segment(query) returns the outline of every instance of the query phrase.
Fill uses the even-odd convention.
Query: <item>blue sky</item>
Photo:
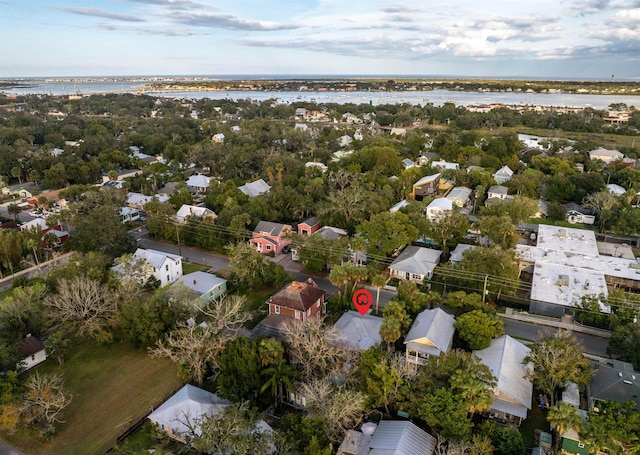
[[[0,0],[0,77],[43,76],[134,75],[330,74],[502,77],[597,78],[640,78],[640,0],[424,0],[399,2],[374,0],[246,0],[226,1],[202,0]]]

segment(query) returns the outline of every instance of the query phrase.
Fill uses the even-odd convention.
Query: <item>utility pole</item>
[[[176,230],[177,242],[179,251],[179,255],[182,256],[181,249],[179,233],[179,227],[177,223],[175,225]]]
[[[487,287],[488,275],[485,275],[484,282],[482,297],[482,303],[485,304],[485,301],[487,293]]]

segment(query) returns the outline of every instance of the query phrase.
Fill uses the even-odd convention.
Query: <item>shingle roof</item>
[[[288,225],[266,221],[260,221],[256,227],[252,232],[257,234],[262,233],[266,233],[272,236],[277,236],[281,234],[284,228],[288,226]]]
[[[33,336],[29,335],[18,345],[18,348],[24,357],[30,356],[45,349],[45,345],[40,340]]]
[[[450,346],[455,330],[454,326],[455,318],[439,308],[429,310],[425,310],[418,314],[405,338],[405,343],[408,349],[419,351],[430,355],[439,356],[441,352],[446,352]]]
[[[293,281],[283,289],[269,299],[269,303],[275,304],[279,306],[301,311],[305,311],[309,308],[319,299],[325,294],[325,291],[309,284],[297,281]]]
[[[432,455],[436,442],[435,438],[409,421],[401,421],[381,420],[377,427],[369,445],[370,447],[369,455]]]
[[[622,403],[628,400],[633,400],[640,409],[640,372],[635,372],[632,365],[623,361],[608,360],[607,364],[600,363],[594,373],[592,381],[589,386],[590,396],[592,399],[603,400],[610,400]]]
[[[345,342],[351,346],[360,350],[365,350],[377,344],[382,343],[382,339],[379,333],[383,318],[367,314],[361,315],[357,312],[352,310],[343,314],[339,319],[334,326],[343,337]]]
[[[511,398],[526,409],[531,409],[533,386],[530,380],[525,378],[527,367],[522,364],[525,357],[529,354],[530,350],[527,346],[511,337],[507,335],[504,335],[491,341],[491,345],[487,348],[482,350],[473,351],[473,354],[477,355],[485,365],[489,367],[497,380],[496,388],[503,394]],[[526,410],[523,416],[519,414],[514,414],[526,418]]]
[[[426,275],[431,272],[439,262],[442,251],[410,245],[409,244],[389,267],[390,269],[399,270],[405,272]]]

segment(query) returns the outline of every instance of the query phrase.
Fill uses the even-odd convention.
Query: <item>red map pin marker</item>
[[[365,289],[361,289],[356,291],[353,296],[352,301],[358,312],[363,316],[365,315],[368,310],[371,306],[373,299],[371,292]]]

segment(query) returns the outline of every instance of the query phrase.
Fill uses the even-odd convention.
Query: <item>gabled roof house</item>
[[[275,254],[280,254],[285,246],[290,244],[291,240],[285,237],[293,229],[290,225],[265,221],[260,221],[254,230],[250,242],[260,253],[267,254],[271,252]]]
[[[201,418],[218,415],[222,413],[226,407],[231,406],[231,402],[203,389],[187,384],[147,417],[159,430],[164,432],[171,437],[182,442],[188,442],[191,436],[192,426]],[[196,424],[195,433],[200,435],[200,430]]]
[[[410,245],[408,245],[389,267],[390,276],[398,278],[404,281],[409,281],[417,283],[422,283],[425,278],[431,279],[434,270],[440,259],[442,251]]]
[[[474,355],[478,356],[483,364],[489,367],[493,374],[497,379],[497,383],[494,389],[493,403],[491,407],[491,417],[519,426],[522,420],[526,419],[532,403],[533,386],[530,380],[525,377],[530,366],[523,365],[523,361],[530,351],[529,347],[507,335],[504,335],[496,339],[492,340],[490,345],[487,349],[473,351]]]
[[[313,280],[307,280],[307,282],[294,281],[290,283],[267,301],[269,309],[269,315],[281,315],[296,320],[303,321],[308,318],[325,313],[325,291],[319,288]]]
[[[217,300],[225,295],[227,288],[226,284],[227,280],[219,277],[214,274],[202,271],[196,271],[183,276],[175,283],[180,283],[192,291],[196,298],[195,304],[201,308],[207,305],[209,302]]]
[[[506,165],[496,171],[493,175],[493,177],[496,182],[496,183],[501,184],[511,179],[514,173],[509,167]]]
[[[334,326],[341,335],[344,343],[353,349],[362,351],[379,344],[383,341],[380,335],[380,329],[383,319],[380,317],[368,314],[362,315],[355,311],[351,310],[344,313],[334,325]]]
[[[189,188],[192,193],[198,193],[205,192],[209,187],[211,179],[209,177],[199,174],[194,175],[190,176],[186,183],[187,187]]]
[[[425,310],[418,314],[405,338],[406,352],[406,358],[407,362],[419,365],[423,365],[428,357],[433,356],[437,357],[451,349],[454,334],[455,330],[454,326],[455,318],[439,308],[429,310]]]
[[[237,188],[240,190],[240,191],[250,197],[254,197],[270,192],[271,186],[266,183],[267,182],[262,179],[255,180],[257,181],[247,183]]]
[[[182,224],[187,222],[187,217],[193,217],[213,222],[218,217],[215,212],[205,207],[201,207],[192,205],[183,204],[178,211],[176,215],[176,221]]]

